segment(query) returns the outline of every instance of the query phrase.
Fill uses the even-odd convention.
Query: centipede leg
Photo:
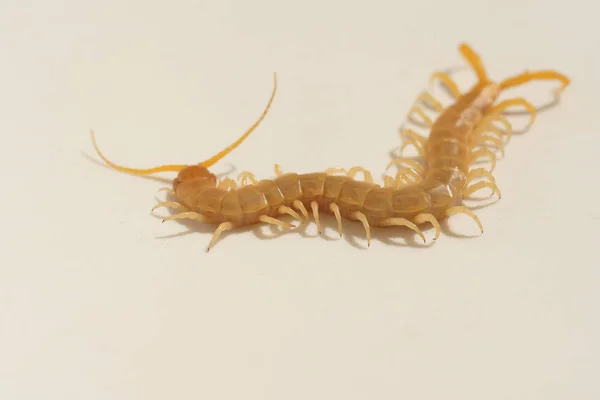
[[[424,243],[427,241],[422,231],[413,223],[404,218],[389,218],[380,222],[381,226],[385,226],[389,227],[394,226],[405,226],[409,228],[415,232],[420,236]]]
[[[342,227],[342,220],[338,204],[332,203],[329,205],[329,209],[331,210],[335,217],[337,222],[339,234],[341,238],[343,234]]]
[[[344,168],[337,167],[333,167],[325,170],[324,173],[328,175],[332,175],[337,173],[341,173],[345,175],[347,175],[347,170]]]
[[[274,167],[275,175],[278,177],[282,175],[283,175],[282,169],[281,168],[279,164],[275,164]]]
[[[351,219],[357,220],[361,222],[366,232],[367,241],[368,247],[370,247],[371,235],[370,230],[370,226],[367,219],[365,215],[361,212],[355,211],[357,212],[352,212],[347,216]]]
[[[303,203],[299,200],[295,200],[292,204],[295,208],[301,212],[307,221],[309,221],[309,216],[307,211]]]
[[[262,215],[259,217],[259,221],[269,224],[283,227],[284,228],[293,228],[296,227],[292,224],[287,223],[274,218],[270,217],[266,215]]]
[[[397,190],[407,184],[414,183],[418,183],[422,180],[422,176],[415,171],[407,168],[403,168],[398,171],[394,180],[394,186]]]
[[[175,202],[169,201],[165,201],[157,204],[152,208],[151,212],[155,211],[157,208],[164,207],[182,211],[189,211],[189,209],[185,206],[181,204]]]
[[[426,115],[422,108],[417,105],[414,105],[409,111],[407,116],[409,120],[410,120],[415,123],[427,126],[428,128],[432,128],[433,122],[430,117]],[[413,115],[413,114],[417,114],[422,120],[420,121],[415,119]]]
[[[395,158],[391,160],[389,164],[386,166],[386,170],[390,168],[393,165],[399,165],[404,164],[408,166],[418,174],[421,175],[425,172],[425,167],[419,161],[412,159],[404,157],[398,157],[400,158]]]
[[[364,182],[373,183],[373,178],[371,172],[359,166],[355,166],[348,170],[338,167],[334,167],[326,169],[324,173],[328,175],[332,175],[337,173],[341,173],[353,179],[354,179],[359,172],[363,172]]]
[[[449,217],[458,214],[465,214],[472,218],[477,225],[480,229],[482,234],[484,232],[483,227],[479,219],[471,210],[464,206],[455,206],[448,208],[445,212],[446,216]]]
[[[403,128],[405,129],[401,129],[399,133],[402,141],[404,141],[408,139],[413,139],[413,140],[418,142],[420,145],[425,146],[427,139],[426,137],[418,133],[413,130],[408,128]]]
[[[165,187],[163,188],[161,188],[157,191],[159,192],[164,191],[168,193],[173,196],[176,196],[175,192],[171,188]]]
[[[426,154],[426,150],[425,146],[418,142],[413,139],[407,139],[400,147],[400,152],[403,153],[406,147],[410,146],[411,145],[416,149],[418,154],[420,158],[425,158]]]
[[[257,182],[255,175],[247,171],[243,171],[238,175],[238,179],[240,182],[241,186],[246,186],[248,183],[248,181],[252,182],[252,184],[256,184]]]
[[[191,219],[206,223],[207,222],[209,222],[207,218],[200,214],[195,212],[180,212],[182,213],[175,214],[170,216],[163,219],[162,222],[178,219]]]
[[[495,179],[493,175],[488,171],[484,168],[477,168],[469,171],[468,173],[467,180],[469,184],[472,181],[481,177],[487,178],[490,182],[495,182]]]
[[[492,145],[500,150],[502,157],[505,153],[505,148],[504,144],[501,139],[493,136],[482,134],[478,134],[471,139],[470,144],[472,147],[483,146],[487,148],[489,147],[485,145],[489,141]]]
[[[237,183],[233,180],[229,178],[225,178],[219,182],[217,186],[218,188],[223,189],[229,190],[236,189],[237,187]]]
[[[229,222],[223,222],[217,227],[207,248],[206,250],[208,253],[213,246],[214,248],[214,245],[222,233],[229,230],[232,230],[235,226],[233,223]]]
[[[389,187],[393,187],[395,186],[395,182],[394,177],[385,175],[383,178],[384,183],[384,187],[388,188]]]
[[[439,237],[441,232],[441,228],[439,223],[436,218],[432,214],[428,213],[423,213],[416,215],[414,218],[414,223],[418,225],[419,225],[423,223],[428,222],[434,227],[435,231],[435,235],[433,240],[437,240]]]
[[[483,127],[478,131],[481,133],[491,133],[496,134],[499,139],[505,138],[505,144],[509,143],[512,137],[513,131],[512,125],[502,114],[496,113],[487,118],[481,125]],[[495,121],[499,121],[505,127],[505,131],[499,128],[492,123]]]
[[[318,208],[318,204],[316,201],[312,201],[310,205],[311,205],[311,207],[317,228],[318,233],[320,234],[322,233],[320,221],[319,216]]]
[[[488,157],[490,160],[491,164],[490,173],[495,169],[496,163],[496,157],[495,153],[490,150],[486,148],[481,148],[471,153],[470,158],[470,163],[472,163],[478,159],[482,157]]]
[[[494,125],[490,123],[490,124],[479,129],[473,133],[474,138],[483,137],[483,138],[488,137],[492,137],[502,145],[503,150],[508,141],[508,137],[506,141],[502,140],[506,134],[506,133],[499,128]],[[501,151],[504,155],[504,150]],[[495,146],[499,148],[499,146]]]
[[[432,215],[434,214],[425,213],[421,213],[416,216],[414,220],[415,224],[419,225],[423,223],[428,222],[432,225],[435,230],[435,235],[433,239],[433,240],[437,240],[440,236],[440,234],[442,231],[440,224],[437,219]]]
[[[392,179],[390,176],[388,179],[384,178],[384,183],[385,187],[394,187],[398,188],[405,183],[410,183],[411,181],[418,182],[422,179],[422,175],[425,173],[425,168],[422,164],[415,160],[407,158],[402,157],[396,158],[391,161],[386,168],[387,171],[393,164],[398,165],[405,164],[411,167],[409,168],[400,168],[397,173],[395,179]]]
[[[410,178],[411,173],[406,173],[400,170],[395,177],[389,176],[383,176],[384,184],[384,188],[390,188],[399,189],[412,182],[416,182]]]
[[[441,72],[436,72],[431,75],[429,82],[430,85],[437,79],[441,81],[442,84],[452,96],[456,99],[461,96],[461,92],[457,85],[454,81],[447,73]]]
[[[444,108],[441,103],[430,94],[431,93],[426,92],[422,92],[419,96],[415,102],[416,103],[425,103],[436,111],[440,113],[444,110]]]
[[[402,129],[400,132],[400,136],[403,143],[400,149],[402,153],[406,147],[411,145],[415,147],[420,157],[425,157],[427,140],[425,137],[417,133],[411,129]]]
[[[509,99],[501,102],[494,106],[491,112],[500,114],[505,110],[510,107],[517,106],[521,106],[525,108],[530,115],[530,120],[528,124],[525,128],[526,131],[534,122],[536,117],[537,109],[529,102],[523,98],[515,98],[513,99]]]
[[[463,194],[465,198],[476,192],[482,189],[487,188],[491,189],[493,193],[496,193],[500,199],[502,197],[500,189],[498,187],[495,182],[483,181],[474,184],[466,188]]]
[[[280,206],[278,209],[278,213],[281,214],[287,214],[298,220],[301,224],[303,221],[303,220],[300,216],[300,215],[290,208],[286,206]]]
[[[364,179],[363,177],[364,182],[371,183],[373,182],[373,178],[371,172],[370,172],[363,168],[358,166],[354,166],[356,167],[352,167],[347,173],[347,176],[353,179],[354,179],[358,172],[362,172]]]

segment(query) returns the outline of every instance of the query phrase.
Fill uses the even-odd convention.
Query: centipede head
[[[173,189],[176,190],[179,185],[184,182],[193,182],[197,186],[216,186],[217,177],[213,174],[205,167],[201,165],[192,165],[186,167],[179,171],[178,175],[173,181]]]
[[[566,76],[554,70],[550,70],[526,71],[505,79],[496,84],[489,78],[488,74],[479,54],[474,51],[466,42],[459,45],[459,51],[474,71],[478,79],[478,85],[482,87],[488,87],[491,83],[493,86],[489,87],[490,93],[497,97],[500,92],[526,83],[532,81],[550,80],[551,81],[559,81],[561,85],[559,88],[554,90],[555,95],[559,96],[562,91],[570,84],[570,79]]]

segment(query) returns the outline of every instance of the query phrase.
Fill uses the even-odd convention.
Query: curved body
[[[505,109],[514,106],[523,106],[530,112],[532,123],[537,110],[523,98],[510,99],[496,104],[497,96],[504,90],[530,81],[544,79],[559,80],[562,84],[561,91],[569,84],[568,78],[554,71],[527,72],[497,83],[489,80],[479,58],[465,43],[459,49],[477,75],[479,82],[463,95],[448,75],[438,72],[431,77],[441,79],[455,97],[455,102],[445,108],[428,93],[423,93],[417,101],[428,101],[440,114],[433,122],[416,103],[409,115],[416,113],[430,129],[428,139],[407,128],[401,132],[405,147],[413,144],[421,156],[421,162],[402,158],[394,159],[391,164],[405,164],[410,167],[400,169],[394,180],[387,176],[383,186],[373,183],[369,172],[355,166],[344,176],[334,175],[335,168],[324,172],[300,174],[292,173],[283,174],[276,164],[276,178],[257,181],[252,174],[243,171],[241,187],[228,178],[220,182],[206,169],[236,146],[248,135],[249,131],[233,145],[206,162],[187,166],[166,166],[145,170],[134,170],[117,166],[101,156],[109,165],[127,172],[140,174],[167,170],[179,172],[171,191],[177,201],[156,204],[181,211],[163,220],[186,218],[219,225],[207,249],[213,246],[221,233],[239,227],[259,223],[266,223],[287,227],[292,226],[277,218],[285,213],[301,221],[310,219],[306,209],[310,209],[320,232],[319,211],[335,215],[341,237],[343,219],[357,220],[363,224],[370,245],[370,227],[405,226],[413,230],[425,241],[425,237],[417,225],[427,222],[434,226],[437,240],[440,233],[439,219],[459,213],[468,214],[484,232],[480,221],[462,202],[463,198],[480,189],[488,188],[501,195],[490,172],[481,168],[471,169],[472,163],[480,157],[489,157],[495,166],[495,154],[488,145],[504,150],[504,138],[510,139],[513,127],[501,114]],[[365,176],[364,182],[352,178],[361,170]],[[504,131],[495,126],[496,121],[506,126]],[[470,184],[480,178],[486,177],[487,181]],[[249,178],[252,184],[244,183]]]

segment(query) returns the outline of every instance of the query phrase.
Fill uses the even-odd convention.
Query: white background
[[[2,173],[0,265],[0,399],[212,399],[462,399],[592,400],[600,398],[599,314],[597,243],[600,218],[598,189],[600,36],[592,2],[513,1],[278,1],[3,1],[0,7],[0,163]],[[345,221],[347,237],[337,240],[334,221],[326,217],[326,238],[315,237],[315,226],[267,240],[274,233],[265,227],[226,234],[209,254],[204,252],[214,228],[174,222],[163,223],[149,211],[163,197],[163,183],[115,172],[98,163],[88,132],[94,128],[100,147],[115,162],[141,168],[168,163],[194,163],[210,157],[245,131],[261,113],[272,91],[272,72],[278,72],[279,90],[270,114],[249,140],[211,170],[235,177],[245,169],[262,178],[273,177],[273,163],[280,163],[284,171],[305,172],[358,165],[371,169],[378,183],[399,141],[398,129],[433,71],[465,65],[456,48],[465,40],[481,55],[491,77],[499,80],[528,69],[556,69],[573,79],[557,107],[542,112],[529,132],[514,136],[494,173],[504,198],[476,211],[486,230],[481,236],[468,216],[451,217],[436,244],[424,246],[403,230],[377,230],[369,250],[361,226]],[[507,97],[523,95],[538,105],[548,100],[555,83],[540,82],[506,92]],[[464,91],[476,81],[468,68],[453,75]],[[510,117],[517,127],[525,125],[526,117]],[[433,92],[447,104],[449,98],[437,87]]]

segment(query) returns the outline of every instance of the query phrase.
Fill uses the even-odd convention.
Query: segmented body
[[[370,226],[386,226],[386,220],[395,217],[409,218],[415,216],[418,212],[429,208],[430,201],[427,194],[417,192],[409,188],[403,189],[383,188],[374,183],[355,180],[347,176],[341,176],[324,173],[309,173],[305,174],[287,173],[270,180],[262,180],[255,183],[230,190],[213,186],[204,186],[200,180],[175,181],[174,194],[186,208],[203,216],[210,222],[217,223],[230,222],[238,227],[259,222],[261,216],[277,217],[286,214],[294,215],[295,210],[308,217],[308,210],[312,211],[314,217],[318,222],[318,212],[322,211],[343,218],[362,221],[363,215]]]
[[[429,102],[441,113],[435,121],[430,120],[417,105],[410,112],[419,114],[431,131],[428,139],[410,130],[403,130],[401,134],[406,144],[414,145],[422,157],[422,163],[402,158],[396,159],[391,163],[409,165],[399,171],[395,179],[387,178],[383,187],[372,182],[371,174],[359,167],[352,168],[346,176],[334,175],[336,167],[325,172],[301,174],[291,173],[283,174],[277,166],[275,179],[257,181],[251,173],[244,172],[240,175],[242,187],[229,178],[220,182],[206,169],[242,142],[266,115],[275,94],[275,89],[268,105],[260,119],[233,145],[209,160],[195,165],[175,165],[138,170],[117,166],[98,153],[109,165],[122,171],[137,174],[167,171],[178,171],[171,192],[178,202],[160,202],[155,208],[164,206],[180,211],[164,220],[187,218],[218,225],[208,248],[213,246],[221,233],[235,228],[262,222],[287,227],[292,225],[277,219],[286,213],[301,221],[308,220],[310,209],[320,233],[319,213],[323,212],[335,215],[341,237],[343,219],[360,221],[364,226],[369,244],[371,227],[405,226],[413,230],[425,241],[425,237],[417,225],[431,223],[436,230],[435,239],[440,235],[439,219],[458,213],[469,214],[483,231],[480,221],[462,202],[463,198],[480,189],[489,188],[500,194],[490,173],[480,168],[471,169],[472,163],[481,156],[489,156],[495,165],[495,154],[486,147],[487,142],[503,149],[502,137],[510,137],[513,128],[502,115],[503,110],[512,106],[524,106],[534,117],[536,109],[523,99],[517,98],[494,105],[500,91],[535,79],[559,79],[563,84],[561,91],[569,82],[567,78],[553,71],[528,72],[496,84],[488,79],[478,57],[467,45],[461,45],[460,50],[477,74],[479,82],[468,92],[461,96],[455,83],[445,74],[437,73],[431,78],[441,78],[455,96],[457,101],[445,109],[427,92],[418,98]],[[365,181],[352,179],[359,170],[365,174]],[[505,125],[506,131],[499,130],[493,123],[498,121]],[[472,181],[483,177],[489,180],[468,186]],[[496,134],[501,137],[484,135],[487,133]]]
[[[347,176],[337,176],[325,172],[301,174],[293,173],[281,174],[272,180],[264,180],[238,188],[216,187],[216,181],[208,185],[203,171],[194,166],[182,171],[173,186],[175,196],[187,210],[202,216],[202,221],[236,227],[268,221],[265,217],[277,218],[285,213],[300,218],[295,209],[308,218],[307,209],[312,211],[315,221],[319,224],[319,212],[335,214],[341,234],[341,219],[357,220],[363,223],[370,242],[370,228],[403,225],[412,229],[425,239],[417,225],[426,222],[432,223],[436,229],[436,238],[439,234],[438,219],[443,218],[454,207],[460,205],[467,180],[470,151],[469,146],[470,135],[478,125],[490,100],[489,89],[475,91],[442,114],[433,128],[429,145],[427,161],[430,166],[422,182],[401,188],[381,186],[371,182],[359,181]],[[196,169],[200,178],[190,178]],[[475,215],[470,214],[480,227],[480,223]]]

